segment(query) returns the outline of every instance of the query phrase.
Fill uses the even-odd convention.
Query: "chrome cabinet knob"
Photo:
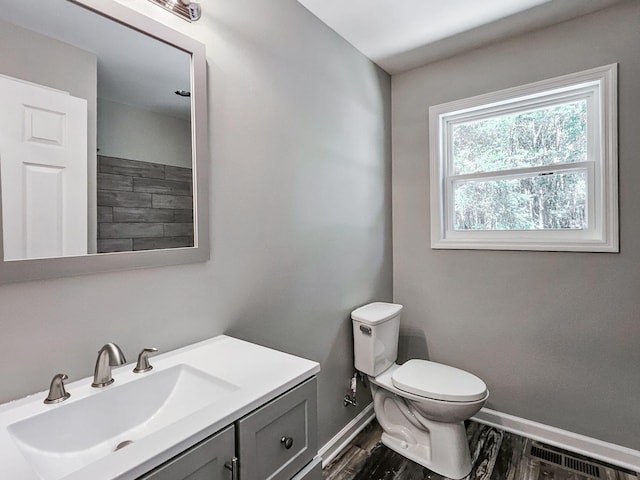
[[[280,441],[280,442],[287,450],[291,448],[293,444],[293,440],[292,438],[287,436],[283,436]]]

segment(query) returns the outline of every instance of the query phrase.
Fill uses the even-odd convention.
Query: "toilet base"
[[[439,422],[427,419],[417,411],[411,402],[390,392],[372,385],[374,396],[374,408],[378,422],[383,430],[381,441],[386,446],[403,456],[439,474],[452,479],[461,479],[469,474],[472,466],[464,422],[449,423]]]
[[[467,445],[466,451],[454,453],[455,448],[441,453],[436,453],[433,457],[430,455],[431,445],[419,442],[411,443],[399,439],[383,432],[381,439],[382,443],[389,448],[408,459],[434,472],[451,479],[461,479],[465,477],[470,473],[472,466]],[[446,449],[446,445],[441,438],[436,437],[435,442],[441,445]],[[464,439],[466,447],[466,434]]]

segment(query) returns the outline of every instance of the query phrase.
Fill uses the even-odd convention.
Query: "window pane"
[[[453,128],[453,143],[452,147],[454,174],[462,174],[586,161],[587,157],[587,106],[586,99],[540,109],[489,118],[461,124],[456,124]]]
[[[455,215],[454,230],[533,230],[556,229],[587,229],[586,207],[587,189],[586,181],[587,177],[586,170],[496,180],[468,182],[454,185],[454,207]]]

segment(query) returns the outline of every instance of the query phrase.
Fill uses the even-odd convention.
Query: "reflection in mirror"
[[[2,236],[5,261],[184,247],[195,245],[192,152],[191,98],[184,95],[191,90],[191,54],[66,0],[22,0],[6,3],[0,11],[0,165],[2,212]]]

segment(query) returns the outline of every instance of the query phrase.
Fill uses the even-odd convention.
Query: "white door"
[[[0,75],[0,166],[4,260],[11,260],[87,254],[87,101],[62,92]]]

